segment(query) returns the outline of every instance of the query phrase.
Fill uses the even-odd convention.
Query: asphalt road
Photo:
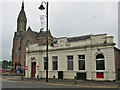
[[[72,85],[56,85],[55,84],[53,85],[53,84],[47,83],[45,84],[44,83],[42,84],[42,83],[34,83],[34,82],[20,82],[20,81],[10,81],[10,80],[4,80],[2,81],[2,88],[83,88],[83,87],[80,86],[72,86]],[[84,88],[86,88],[84,87]]]

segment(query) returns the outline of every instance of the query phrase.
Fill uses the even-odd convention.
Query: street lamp
[[[48,82],[48,2],[44,2],[45,1],[41,2],[41,4],[39,8],[40,10],[44,10],[45,8],[43,5],[43,3],[47,4],[46,5],[46,62],[47,60],[46,64],[47,62],[46,71],[46,82]]]

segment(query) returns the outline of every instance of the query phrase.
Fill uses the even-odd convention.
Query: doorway
[[[63,71],[58,71],[58,79],[63,79]]]
[[[31,75],[34,79],[35,76],[36,70],[36,62],[32,62],[31,65],[32,66],[31,69]]]
[[[118,69],[118,72],[117,79],[120,80],[120,69]]]
[[[86,80],[86,73],[78,72],[77,73],[77,79],[80,80]]]

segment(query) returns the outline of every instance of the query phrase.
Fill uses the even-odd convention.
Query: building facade
[[[48,49],[49,53],[48,52],[49,58],[48,66],[49,68],[49,78],[53,78],[53,76],[60,79],[73,79],[76,75],[78,79],[97,80],[107,80],[112,81],[118,79],[120,79],[120,50],[116,48],[115,49],[115,44],[113,41],[113,37],[106,34],[91,35],[81,36],[68,38],[66,37],[56,38],[52,36],[50,30],[49,30],[48,34],[49,50]],[[28,78],[35,77],[35,79],[38,75],[41,79],[46,77],[46,32],[41,30],[38,32],[33,31],[29,26],[26,30],[27,20],[24,8],[24,2],[22,2],[21,10],[20,11],[17,20],[17,31],[16,31],[13,39],[12,60],[13,69],[15,69],[19,66],[25,67],[25,77]]]
[[[118,62],[120,59],[118,59],[118,58],[119,57],[114,54],[120,51],[114,47],[115,43],[113,41],[113,37],[111,36],[107,36],[107,34],[100,34],[96,35],[89,35],[76,37],[66,38],[68,37],[58,38],[53,39],[52,46],[49,45],[49,50],[48,55],[49,53],[48,66],[48,77],[51,78],[54,76],[59,79],[74,79],[75,76],[77,76],[77,79],[96,80],[105,80],[112,81],[116,80],[118,76],[118,72],[117,72],[120,64]],[[26,49],[26,65],[25,76],[26,78],[30,78],[39,76],[39,78],[46,78],[46,51],[46,47],[45,45],[33,44],[31,45],[29,45]]]

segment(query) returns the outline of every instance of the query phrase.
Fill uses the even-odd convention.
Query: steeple
[[[26,27],[27,21],[26,15],[24,9],[24,1],[22,1],[21,11],[20,12],[17,19],[17,32],[22,31],[26,31]]]
[[[24,9],[24,0],[22,1],[22,5],[21,9]]]

